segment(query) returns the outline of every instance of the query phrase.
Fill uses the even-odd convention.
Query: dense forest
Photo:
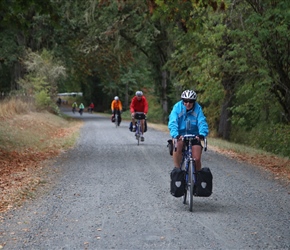
[[[286,156],[290,154],[290,0],[225,0],[221,1],[201,0],[48,0],[44,2],[37,0],[0,0],[0,95],[29,95],[47,103],[55,101],[57,92],[83,92],[83,101],[87,104],[93,100],[99,112],[110,109],[110,103],[114,96],[118,94],[126,109],[136,90],[143,90],[149,100],[150,107],[149,116],[160,117],[160,121],[165,123],[172,106],[180,97],[181,91],[188,88],[196,90],[198,97],[198,101],[202,106],[210,126],[211,135],[235,142],[249,145]]]

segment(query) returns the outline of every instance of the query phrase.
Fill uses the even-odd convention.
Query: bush
[[[62,116],[59,106],[54,103],[51,103],[48,110],[50,113],[60,116]]]
[[[50,105],[52,103],[51,99],[45,90],[41,90],[41,91],[35,94],[35,104],[37,109],[42,110],[47,109]]]
[[[148,116],[148,121],[155,123],[163,123],[163,111],[161,105],[159,104],[154,96],[150,96],[148,95],[147,99],[149,107]]]
[[[259,129],[254,133],[257,134],[257,140],[254,145],[256,145],[264,150],[265,150],[272,153],[284,156],[290,156],[290,146],[289,148],[290,140],[290,127],[289,125],[279,124],[273,124],[275,125],[270,125],[264,126]]]
[[[233,130],[236,133],[232,133],[232,137],[231,140],[235,142],[244,144],[260,149],[264,150],[268,152],[283,156],[288,157],[290,156],[290,132],[289,134],[290,129],[290,125],[282,124],[262,124],[258,125],[250,131]]]

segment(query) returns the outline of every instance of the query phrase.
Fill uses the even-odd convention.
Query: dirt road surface
[[[64,153],[51,164],[50,168],[53,173],[53,184],[39,197],[26,203],[22,207],[4,214],[1,221],[0,245],[5,249],[112,249],[290,249],[290,187],[281,181],[275,180],[271,174],[260,169],[228,158],[209,149],[203,156],[203,166],[212,169],[214,186],[212,196],[205,198],[195,197],[193,212],[189,212],[188,207],[182,203],[182,198],[174,198],[169,192],[170,178],[169,174],[173,167],[172,160],[167,148],[168,133],[148,128],[144,141],[138,146],[133,133],[128,130],[129,123],[124,121],[117,129],[106,116],[84,113],[82,117],[76,113],[74,117],[85,120],[80,137],[75,148]]]

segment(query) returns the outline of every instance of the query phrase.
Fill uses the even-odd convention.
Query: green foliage
[[[163,111],[161,106],[158,101],[158,99],[154,96],[150,95],[146,95],[147,99],[149,108],[148,113],[148,121],[155,123],[162,123],[163,121]]]
[[[27,53],[26,59],[24,63],[29,74],[28,74],[22,79],[19,82],[22,87],[26,92],[30,94],[37,93],[43,91],[48,94],[49,94],[50,98],[54,98],[57,93],[57,88],[58,80],[66,76],[65,68],[56,61],[51,54],[51,53],[44,49],[41,54],[36,53],[29,51]]]
[[[48,111],[58,116],[62,117],[64,116],[61,112],[59,106],[54,102],[50,102],[49,106]]]
[[[283,127],[290,119],[290,63],[289,28],[290,22],[289,1],[224,1],[227,8],[222,12],[220,8],[222,1],[197,0],[155,1],[156,6],[147,3],[151,2],[141,0],[131,1],[63,1],[51,0],[44,5],[37,0],[17,1],[1,1],[0,45],[1,49],[0,62],[0,91],[18,89],[18,85],[12,83],[25,72],[25,76],[19,82],[22,91],[36,96],[40,106],[48,106],[57,112],[52,101],[58,91],[82,91],[85,95],[83,101],[93,101],[100,110],[106,110],[115,94],[127,103],[137,88],[147,90],[150,108],[149,120],[156,121],[163,116],[167,116],[165,108],[170,112],[171,107],[180,97],[180,93],[186,88],[194,89],[198,94],[198,101],[202,106],[212,131],[217,130],[220,119],[225,119],[233,125],[231,139],[244,143],[242,133],[253,133],[258,130],[269,134],[274,129],[286,133]],[[269,142],[261,139],[259,147],[268,147]],[[29,48],[30,52],[23,58],[23,52]],[[230,111],[228,116],[224,118],[225,111]],[[69,75],[65,79],[65,71]],[[271,123],[271,129],[266,126]],[[224,109],[226,103],[228,110]],[[21,65],[26,67],[24,71]]]
[[[264,126],[259,129],[258,126],[254,131],[257,136],[257,138],[255,142],[254,140],[254,145],[259,147],[267,151],[271,152],[285,156],[290,156],[290,148],[288,147],[290,139],[290,133],[289,135],[290,127],[290,126],[285,125],[281,124],[269,124],[268,126]]]
[[[222,70],[221,66],[225,66],[225,61],[217,55],[218,49],[222,44],[222,38],[226,31],[225,26],[221,24],[221,17],[211,12],[211,15],[208,19],[208,23],[200,30],[184,33],[179,30],[174,30],[175,48],[174,52],[166,65],[166,68],[171,71],[172,81],[174,85],[173,92],[179,94],[174,97],[175,101],[180,100],[180,93],[185,89],[194,89],[198,95],[198,102],[202,105],[209,124],[212,131],[216,126],[216,122],[220,115],[220,108],[224,95],[224,91],[221,84],[222,76]]]
[[[41,110],[46,109],[50,106],[51,102],[52,102],[50,97],[46,91],[44,90],[42,90],[40,91],[35,94],[35,100],[36,108]]]
[[[269,122],[268,124],[264,123],[258,124],[250,130],[248,131],[243,130],[240,126],[235,126],[234,129],[235,133],[232,134],[231,140],[234,142],[248,145],[258,149],[261,149],[271,153],[283,156],[288,157],[290,156],[290,150],[289,146],[290,136],[290,126],[283,124],[276,124]],[[246,142],[244,138],[247,138]]]
[[[22,47],[18,45],[16,40],[15,39],[15,32],[14,34],[13,30],[6,30],[2,32],[1,31],[0,41],[1,49],[2,47],[0,58],[4,65],[13,65],[13,63],[17,61],[19,56],[21,56],[23,52],[23,47]]]

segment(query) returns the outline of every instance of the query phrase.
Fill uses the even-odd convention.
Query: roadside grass
[[[46,168],[49,160],[57,156],[62,152],[74,146],[79,134],[79,130],[82,125],[81,121],[65,117],[56,116],[48,112],[35,112],[35,109],[31,103],[27,103],[16,99],[11,99],[8,101],[0,102],[0,188],[0,212],[4,212],[13,207],[18,206],[25,200],[33,198],[36,190],[47,182],[45,173],[50,171]]]
[[[39,113],[37,112],[32,112],[21,115],[15,114],[13,117],[0,120],[0,148],[10,151],[21,151],[29,149],[31,150],[40,151],[49,149],[58,149],[73,146],[74,142],[75,136],[69,136],[69,133],[72,133],[74,126],[79,122],[66,120],[61,117],[56,116],[46,112]]]
[[[0,120],[7,118],[12,117],[16,114],[24,114],[29,112],[35,110],[33,104],[32,106],[30,102],[25,102],[20,99],[13,97],[9,98],[11,99],[6,99],[0,102],[0,108],[1,106],[0,113]]]

